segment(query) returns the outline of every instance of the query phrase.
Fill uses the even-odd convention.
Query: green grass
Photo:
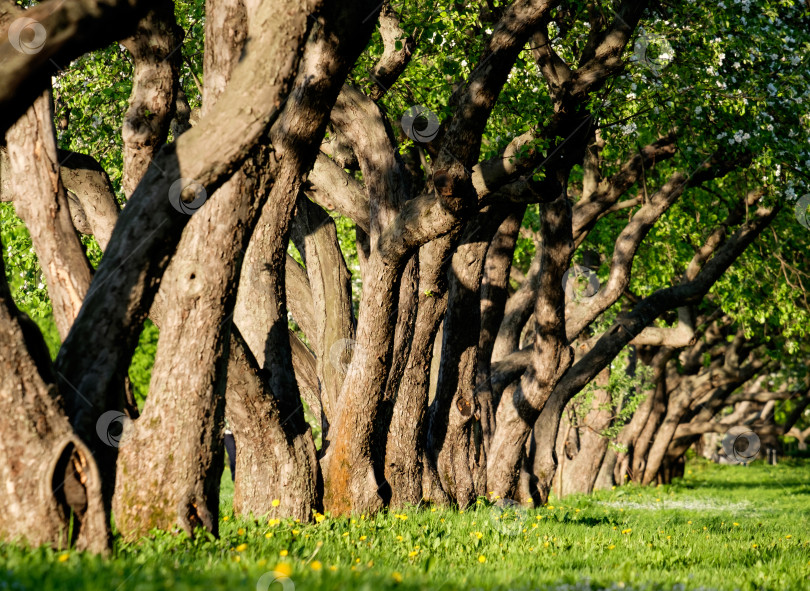
[[[769,466],[759,463],[746,467],[691,463],[684,479],[672,485],[655,488],[626,487],[550,502],[548,507],[521,512],[517,525],[513,511],[504,515],[484,502],[468,511],[419,509],[346,519],[327,519],[312,525],[235,520],[229,509],[233,490],[227,470],[223,482],[223,505],[220,540],[200,537],[193,541],[166,532],[138,544],[117,543],[111,560],[73,552],[0,545],[0,589],[145,591],[198,589],[230,591],[264,589],[274,569],[290,574],[285,591],[317,589],[582,589],[741,589],[805,590],[810,588],[810,462],[803,460]],[[283,589],[278,582],[268,589]]]

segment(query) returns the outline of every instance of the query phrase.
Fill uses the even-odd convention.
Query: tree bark
[[[54,128],[50,89],[38,98],[26,113],[7,133],[8,150],[11,172],[11,186],[14,193],[15,209],[28,228],[47,284],[57,328],[62,339],[66,337],[78,313],[90,285],[92,272],[74,228],[65,191],[61,180]]]
[[[92,453],[72,430],[56,385],[48,351],[38,327],[15,307],[8,288],[3,260],[0,256],[0,434],[0,478],[4,484],[3,502],[6,516],[0,523],[0,539],[11,542],[23,541],[35,546],[45,544],[63,548],[73,543],[77,549],[101,553],[108,551],[111,538],[102,493],[102,481]]]
[[[131,94],[122,130],[124,166],[121,184],[127,198],[131,196],[160,147],[166,142],[179,88],[179,75],[182,59],[181,47],[183,32],[175,22],[174,3],[169,0],[159,0],[140,21],[133,36],[120,42],[130,53],[134,63]]]

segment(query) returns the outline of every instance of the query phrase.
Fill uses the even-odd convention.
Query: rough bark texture
[[[3,42],[0,46],[0,134],[4,133],[30,106],[38,96],[50,86],[51,76],[69,65],[70,61],[91,50],[105,47],[111,42],[127,37],[151,4],[143,0],[67,0],[60,3],[43,3],[26,10],[24,16],[38,22],[45,31],[45,36],[41,47],[35,51],[23,52],[15,48],[8,34],[8,27],[12,20],[3,16],[19,16],[24,13],[10,2],[0,5],[0,38]]]
[[[5,267],[0,256],[0,430],[3,434],[0,444],[0,478],[4,484],[3,500],[6,516],[0,523],[0,538],[6,541],[22,541],[33,545],[48,544],[62,548],[74,543],[77,549],[103,553],[109,549],[110,534],[102,496],[100,474],[90,451],[72,430],[54,379],[48,351],[37,326],[15,307],[5,277]]]
[[[370,36],[372,23],[358,25],[358,14],[368,15],[373,6],[361,2],[356,5],[338,7],[333,5],[325,7],[321,21],[314,28],[309,38],[296,82],[279,124],[273,127],[270,137],[281,158],[280,172],[245,255],[245,273],[258,279],[268,289],[260,302],[237,302],[236,312],[247,322],[258,321],[269,328],[264,344],[264,361],[262,367],[269,373],[269,387],[278,400],[285,422],[291,421],[290,432],[303,435],[307,430],[294,372],[287,328],[286,290],[284,274],[291,219],[306,171],[314,164],[330,113],[340,91],[343,80]],[[256,486],[252,486],[255,495],[248,500],[243,494],[243,511],[249,506],[254,513],[260,513],[273,498]],[[297,515],[310,499],[299,499],[300,505],[289,510]],[[309,513],[299,518],[312,519],[311,506]],[[308,471],[302,471],[301,478],[308,476]]]
[[[573,355],[566,336],[565,309],[565,297],[562,278],[568,268],[573,250],[573,241],[571,233],[571,206],[564,192],[553,202],[544,207],[541,226],[543,245],[537,301],[534,316],[537,325],[530,369],[522,380],[512,399],[502,399],[497,411],[496,431],[492,443],[492,454],[488,469],[488,487],[501,498],[511,498],[514,494],[520,472],[522,454],[527,438],[556,385],[573,361]],[[551,439],[552,452],[556,437]]]
[[[609,367],[602,370],[595,378],[592,404],[581,425],[576,426],[579,444],[576,454],[570,460],[558,453],[559,463],[552,489],[558,497],[576,493],[591,494],[608,448],[609,440],[603,433],[612,423],[613,408],[608,387],[610,376]]]
[[[73,225],[66,194],[62,184],[54,130],[50,90],[38,98],[27,112],[7,133],[8,150],[15,209],[30,231],[34,248],[41,263],[53,307],[54,317],[60,336],[65,339],[78,313],[91,282],[91,269]]]
[[[289,401],[268,390],[269,375],[258,365],[235,327],[232,331],[228,372],[227,416],[234,433],[237,451],[236,462],[237,485],[234,491],[234,510],[238,515],[257,516],[291,517],[305,521],[311,519],[313,509],[319,509],[322,490],[315,447],[309,429],[298,417],[300,409],[294,408],[290,415]],[[275,499],[280,502],[274,507]]]
[[[398,394],[393,408],[386,449],[385,477],[391,489],[391,506],[396,507],[419,504],[423,497],[438,501],[445,501],[445,495],[439,495],[439,499],[432,498],[430,491],[436,488],[430,485],[423,491],[423,480],[430,484],[430,478],[423,479],[424,472],[432,469],[430,461],[425,465],[426,437],[426,417],[429,397],[431,365],[436,334],[446,309],[446,277],[441,271],[445,265],[437,265],[435,256],[427,251],[442,248],[435,243],[445,239],[440,239],[422,246],[419,253],[419,275],[417,313],[407,364],[402,377]]]
[[[321,385],[321,401],[325,419],[323,437],[327,443],[329,421],[334,415],[346,368],[350,359],[354,341],[354,319],[351,294],[351,276],[339,247],[335,223],[323,209],[303,196],[299,196],[292,228],[292,237],[305,260],[312,301],[311,313],[314,318],[312,328],[303,330],[312,345],[317,363],[317,375]]]
[[[63,392],[79,392],[66,401],[73,426],[93,452],[103,451],[94,431],[96,423],[103,411],[121,409],[121,386],[144,319],[151,306],[161,278],[189,216],[177,210],[168,197],[171,186],[182,178],[195,180],[210,194],[239,167],[260,137],[274,122],[297,66],[299,53],[310,24],[304,12],[290,12],[274,3],[261,3],[257,15],[257,29],[267,33],[251,39],[221,100],[198,124],[159,152],[120,217],[77,319],[62,347],[56,363]],[[112,462],[101,461],[103,474],[114,474]],[[181,192],[181,199],[195,198],[194,192],[187,189]]]
[[[156,153],[166,141],[179,88],[178,77],[182,59],[181,46],[183,33],[175,22],[174,3],[168,0],[158,0],[139,23],[133,36],[120,42],[130,53],[134,63],[131,95],[128,109],[124,116],[122,133],[124,162],[122,187],[127,198],[133,193]]]
[[[494,421],[494,410],[489,399],[480,400],[476,392],[478,349],[481,331],[480,312],[480,289],[484,271],[484,263],[489,244],[507,213],[501,210],[486,208],[467,227],[452,258],[450,273],[447,310],[443,328],[442,354],[436,394],[430,409],[429,445],[443,488],[460,507],[467,507],[480,495],[487,493],[486,469],[487,463],[487,451],[484,442],[484,429],[490,434]]]

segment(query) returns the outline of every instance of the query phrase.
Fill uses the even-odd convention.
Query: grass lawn
[[[684,480],[659,488],[622,487],[588,496],[570,497],[537,510],[503,512],[483,502],[466,512],[428,508],[347,519],[325,518],[315,525],[235,520],[230,510],[232,487],[227,470],[224,480],[220,539],[189,539],[166,533],[138,544],[117,543],[111,560],[69,551],[29,550],[0,544],[0,589],[141,591],[202,589],[211,590],[420,589],[625,589],[810,590],[810,460],[767,466],[760,462],[748,467],[690,462]]]

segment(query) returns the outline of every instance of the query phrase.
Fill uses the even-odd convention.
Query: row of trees
[[[138,538],[153,528],[217,529],[224,424],[234,432],[237,448],[234,508],[238,514],[311,519],[315,510],[340,515],[427,502],[468,506],[481,496],[544,504],[550,493],[590,492],[597,484],[666,482],[680,471],[685,451],[708,434],[746,424],[766,446],[808,423],[807,261],[806,192],[808,163],[808,13],[790,1],[723,4],[522,0],[476,4],[209,0],[205,5],[167,0],[48,1],[25,9],[0,0],[0,123],[5,136],[0,170],[1,194],[29,232],[23,236],[4,208],[5,271],[0,277],[0,464],[10,518],[0,524],[2,538],[65,544],[103,552],[110,546],[110,514],[124,539]],[[159,339],[147,387],[133,378],[157,329]],[[47,338],[17,304],[52,320],[59,337]]]

